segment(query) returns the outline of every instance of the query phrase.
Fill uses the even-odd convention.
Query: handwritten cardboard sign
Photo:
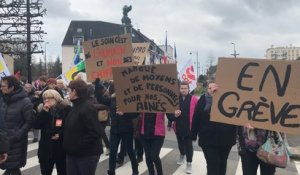
[[[252,59],[243,59],[221,58],[220,57],[217,69],[216,78],[216,82],[219,86],[219,90],[214,94],[212,107],[211,120],[214,121],[244,126],[246,123],[250,123],[253,127],[258,128],[294,134],[300,134],[300,75],[300,61],[282,61],[274,60]]]
[[[149,47],[150,43],[132,43],[133,51],[133,59],[134,65],[142,65],[145,59],[148,52]]]
[[[119,35],[102,38],[93,40],[87,41],[83,43],[85,56],[86,60],[86,65],[87,81],[92,82],[98,77],[102,80],[112,80],[112,66],[123,65],[133,65],[132,52],[132,39],[130,34],[125,34],[123,35]]]
[[[175,64],[166,64],[162,65],[145,65],[141,66],[119,67],[113,67],[113,76],[115,85],[117,105],[120,111],[127,112],[147,112],[154,113],[158,112],[173,113],[177,109],[179,109],[179,92],[177,76],[177,70]]]

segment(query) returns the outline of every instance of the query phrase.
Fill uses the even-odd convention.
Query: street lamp
[[[235,59],[237,56],[238,55],[240,55],[236,53],[236,50],[235,43],[230,43],[233,45],[234,49],[234,53],[230,55],[233,55]]]
[[[49,42],[45,42],[45,53],[44,57],[45,65],[45,74],[48,75],[47,66],[47,58],[46,54],[47,50],[47,44],[49,44]]]
[[[199,70],[198,72],[199,66],[198,55],[198,51],[191,51],[190,54],[191,56],[194,52],[196,55],[196,66],[197,76],[197,80],[198,82],[199,74]]]

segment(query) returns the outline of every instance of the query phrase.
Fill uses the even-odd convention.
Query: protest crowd
[[[42,175],[51,175],[55,165],[58,175],[94,175],[100,156],[109,156],[109,166],[106,170],[108,175],[115,175],[116,166],[122,166],[125,154],[129,155],[133,175],[139,175],[138,164],[146,160],[149,175],[163,175],[163,168],[159,154],[163,145],[167,126],[168,130],[174,130],[177,138],[180,155],[176,163],[180,165],[186,164],[186,174],[192,174],[193,148],[193,141],[198,140],[198,144],[202,149],[207,162],[207,175],[225,175],[228,155],[233,145],[238,144],[239,152],[242,161],[243,175],[255,175],[259,164],[262,175],[275,175],[276,165],[266,163],[257,156],[258,149],[271,137],[278,139],[276,132],[253,128],[250,124],[243,126],[238,126],[210,121],[210,116],[213,94],[219,89],[217,84],[209,82],[206,90],[199,96],[191,95],[188,82],[183,81],[179,83],[179,108],[172,113],[165,113],[161,112],[153,113],[142,112],[138,113],[127,113],[119,110],[116,102],[115,81],[102,81],[98,78],[92,83],[87,83],[84,74],[78,73],[76,77],[67,85],[60,79],[41,77],[32,84],[21,82],[13,76],[1,77],[0,140],[0,168],[5,170],[4,175],[21,175],[21,167],[25,166],[26,161],[28,138],[27,133],[31,130],[34,134],[33,142],[39,141],[38,156]],[[106,126],[110,126],[109,139],[105,132]],[[120,145],[120,153],[117,152]],[[145,154],[145,160],[143,160],[143,154]]]
[[[226,175],[227,169],[227,160],[233,146],[237,145],[241,161],[243,175],[256,175],[259,166],[261,175],[275,175],[276,167],[285,168],[289,159],[289,153],[286,144],[286,136],[282,131],[289,133],[298,133],[299,122],[292,120],[298,117],[293,113],[299,106],[294,98],[289,98],[290,92],[299,87],[300,82],[288,80],[296,80],[294,70],[298,69],[288,62],[279,65],[274,62],[249,59],[220,59],[217,72],[218,84],[211,81],[202,83],[198,82],[198,87],[189,88],[192,84],[196,85],[197,78],[192,73],[192,65],[187,65],[182,74],[177,72],[177,64],[163,64],[143,65],[146,52],[140,58],[140,64],[136,65],[133,60],[132,38],[130,34],[111,36],[109,40],[101,39],[90,40],[83,43],[87,58],[79,62],[79,56],[76,51],[74,63],[70,69],[71,73],[65,73],[56,78],[42,76],[34,82],[21,82],[14,76],[1,76],[0,109],[0,168],[4,170],[4,175],[22,175],[21,168],[25,166],[27,161],[28,131],[33,131],[33,142],[39,142],[37,155],[42,175],[51,175],[55,168],[58,175],[95,175],[100,156],[109,156],[108,168],[99,170],[110,175],[116,175],[116,168],[123,165],[126,153],[131,161],[131,175],[139,175],[139,163],[145,161],[149,175],[163,175],[165,168],[160,157],[160,153],[164,143],[167,131],[174,131],[178,143],[179,157],[174,163],[185,166],[185,174],[192,174],[194,153],[193,142],[197,140],[203,152],[206,162],[206,169],[207,175]],[[235,64],[239,66],[235,70],[225,66]],[[109,137],[105,131],[106,127],[110,129]],[[253,77],[260,80],[258,84],[254,82]],[[144,51],[149,50],[144,46],[140,46]],[[286,68],[286,72],[276,70]],[[246,72],[251,68],[258,70]],[[251,92],[255,88],[260,91]],[[105,41],[117,41],[112,43]],[[273,114],[280,109],[279,113]]]

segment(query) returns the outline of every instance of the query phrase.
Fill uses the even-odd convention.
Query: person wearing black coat
[[[96,108],[93,105],[88,99],[87,94],[88,87],[86,83],[81,80],[74,80],[69,83],[68,93],[69,97],[73,105],[70,111],[65,120],[64,128],[64,132],[63,147],[66,152],[66,157],[67,175],[94,175],[96,170],[97,164],[99,160],[100,156],[103,152],[103,147],[101,141],[101,136],[104,131],[98,120]]]
[[[198,97],[194,96],[189,93],[189,83],[184,81],[180,83],[180,93],[179,102],[180,110],[175,111],[175,115],[173,115],[167,114],[168,119],[172,121],[174,121],[174,127],[173,127],[176,134],[180,156],[177,162],[177,164],[181,165],[184,164],[185,158],[186,155],[186,173],[191,175],[192,171],[193,147],[192,140],[191,127],[192,123],[192,119],[194,112],[194,110],[198,100]]]
[[[31,101],[33,105],[34,115],[35,118],[37,113],[37,108],[40,103],[40,100],[38,95],[36,94],[35,89],[30,83],[26,83],[24,86],[24,90],[28,93],[28,96]],[[33,134],[33,138],[32,142],[34,143],[38,141],[39,134],[39,130],[35,129],[32,129]]]
[[[117,111],[116,100],[114,85],[113,82],[110,86],[109,91],[111,95],[109,99],[104,97],[103,94],[97,94],[98,100],[101,103],[110,106],[111,121],[110,138],[110,147],[109,162],[109,166],[108,175],[115,175],[115,173],[117,157],[118,146],[119,146],[121,140],[125,147],[128,155],[130,159],[132,168],[132,175],[137,175],[139,174],[138,169],[138,164],[133,148],[133,123],[132,119],[138,117],[138,113],[123,113],[119,111]],[[99,86],[99,82],[95,82],[96,86]]]
[[[68,100],[63,100],[58,92],[54,90],[48,90],[43,93],[43,98],[44,104],[40,106],[37,117],[33,125],[34,129],[41,129],[41,138],[39,142],[38,155],[40,165],[41,173],[43,175],[51,175],[55,164],[58,175],[66,175],[66,154],[64,150],[62,145],[63,141],[63,127],[65,119],[71,109],[71,107]]]
[[[207,93],[201,96],[196,106],[193,119],[192,126],[192,137],[195,141],[198,133],[199,140],[198,141],[199,146],[202,148],[206,161],[207,165],[207,175],[225,175],[226,173],[228,156],[232,147],[236,142],[236,127],[232,125],[214,122],[210,121],[210,116],[212,100],[212,95],[217,89],[217,85],[214,83],[209,83],[208,86]]]
[[[4,115],[4,119],[7,129],[7,134],[10,146],[9,148],[7,161],[0,165],[0,169],[5,169],[4,175],[12,174],[15,175],[20,175],[21,173],[20,168],[26,166],[27,154],[27,150],[28,138],[27,134],[31,126],[33,121],[32,108],[32,104],[25,91],[20,85],[20,82],[13,76],[2,77],[1,86],[1,90],[3,94],[3,103],[1,103],[0,112]]]

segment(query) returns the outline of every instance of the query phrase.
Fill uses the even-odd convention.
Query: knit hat
[[[54,78],[49,78],[46,83],[47,83],[47,85],[51,84],[55,84],[56,86],[56,79]]]

